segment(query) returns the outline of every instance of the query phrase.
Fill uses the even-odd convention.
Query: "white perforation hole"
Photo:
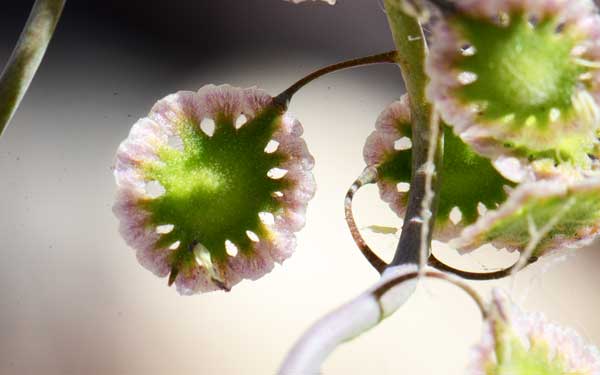
[[[244,114],[241,114],[236,120],[235,124],[235,128],[238,129],[242,127],[243,125],[247,123],[248,119]]]
[[[399,138],[401,139],[395,141],[394,145],[394,149],[399,151],[411,149],[412,147],[412,142],[410,138],[406,137]]]
[[[409,192],[410,188],[410,184],[405,182],[401,182],[397,184],[397,191],[401,193],[405,193]]]
[[[279,168],[272,168],[267,172],[267,176],[272,179],[276,179],[275,180],[283,178],[288,172],[288,170]]]
[[[468,45],[464,45],[461,49],[461,54],[464,56],[471,56],[475,55],[476,51],[476,49],[474,46],[470,45],[466,44]]]
[[[477,206],[477,210],[479,214],[480,215],[484,215],[486,214],[488,209],[487,208],[482,202],[479,202]]]
[[[275,219],[273,214],[269,212],[259,212],[258,216],[262,223],[269,226],[274,224],[275,223]]]
[[[280,198],[284,196],[283,192],[280,191],[276,191],[272,193],[272,195],[273,197]]]
[[[450,221],[455,225],[456,225],[462,221],[462,214],[461,210],[457,207],[454,207],[451,211],[449,217],[450,217]]]
[[[216,276],[212,261],[212,257],[210,251],[201,243],[196,243],[192,249],[195,259],[196,263],[201,267],[205,269],[211,276]]]
[[[559,120],[561,116],[561,112],[560,109],[556,108],[552,108],[549,113],[549,119],[551,122],[555,122]]]
[[[264,150],[264,152],[270,154],[270,153],[274,153],[278,149],[279,145],[279,142],[275,140],[270,140],[266,146]]]
[[[168,137],[168,144],[170,147],[179,151],[184,151],[184,146],[183,141],[180,136],[174,135],[172,135]]]
[[[156,227],[156,233],[161,234],[166,234],[172,232],[174,228],[174,225],[170,224],[165,224],[167,225],[160,225]]]
[[[232,242],[230,240],[226,240],[225,242],[225,246],[227,254],[232,257],[238,256],[237,255],[239,251],[238,247]]]
[[[177,241],[175,242],[169,246],[169,249],[174,250],[178,249],[181,244],[181,242],[179,241]]]
[[[465,71],[466,72],[461,72],[458,76],[458,81],[463,85],[468,85],[476,81],[478,77],[476,73]]]
[[[161,196],[166,192],[165,188],[157,181],[153,180],[146,183],[145,188],[146,192],[150,198],[156,198]]]
[[[215,123],[213,119],[209,118],[205,118],[200,122],[200,127],[203,132],[210,137],[212,137],[214,133],[215,129]]]
[[[255,242],[259,242],[259,238],[257,234],[249,230],[247,230],[246,233],[247,237],[252,241]]]

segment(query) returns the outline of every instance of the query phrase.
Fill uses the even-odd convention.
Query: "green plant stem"
[[[429,187],[436,193],[438,182],[435,174],[436,166],[441,165],[442,155],[442,143],[441,134],[432,105],[426,100],[425,89],[428,79],[424,69],[424,65],[427,52],[427,46],[421,25],[417,19],[406,14],[401,7],[401,0],[384,0],[385,6],[391,30],[398,52],[403,58],[397,61],[404,79],[406,90],[410,98],[410,102],[412,121],[412,175],[407,210],[400,240],[394,257],[390,266],[412,263],[422,265],[426,260],[420,254],[424,247],[429,251],[437,202],[437,193],[430,202],[426,199]],[[428,207],[424,207],[423,202],[427,203]],[[425,238],[426,243],[423,243],[423,233]],[[432,138],[437,135],[437,139]],[[432,160],[427,160],[433,156]]]
[[[13,116],[28,88],[41,62],[64,7],[66,0],[37,0],[34,4],[27,22],[7,64],[0,78],[0,136]]]
[[[283,374],[313,374],[320,373],[321,365],[336,347],[370,329],[405,303],[415,290],[416,282],[405,282],[421,276],[432,276],[431,272],[425,272],[422,266],[417,273],[415,264],[423,265],[428,259],[421,255],[424,249],[428,251],[431,240],[436,202],[436,189],[435,166],[440,165],[442,140],[439,136],[441,133],[435,112],[426,99],[425,88],[427,81],[424,66],[427,49],[423,31],[418,21],[404,13],[401,8],[400,0],[385,0],[385,6],[397,49],[396,62],[400,67],[411,102],[413,136],[412,140],[413,160],[413,172],[407,214],[398,248],[392,264],[386,268],[381,277],[372,288],[318,321],[301,337],[288,354],[279,372]],[[399,284],[403,284],[396,289],[389,299],[382,298],[390,289]],[[440,275],[441,278],[448,279],[450,275]],[[409,276],[405,275],[409,269],[413,273]]]

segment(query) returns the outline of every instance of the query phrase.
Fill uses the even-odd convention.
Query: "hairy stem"
[[[404,13],[401,4],[401,0],[384,0],[389,22],[397,49],[402,54],[403,59],[397,61],[402,73],[410,102],[412,122],[412,177],[406,214],[400,240],[394,257],[390,266],[410,263],[424,265],[429,254],[420,255],[424,248],[429,253],[437,201],[437,189],[436,166],[441,165],[442,151],[442,145],[441,134],[433,108],[426,98],[425,89],[428,79],[424,69],[424,63],[427,52],[426,40],[418,20]]]
[[[385,0],[385,6],[398,53],[395,57],[395,61],[400,67],[410,99],[413,128],[413,173],[407,213],[400,241],[392,264],[388,266],[374,286],[347,304],[327,315],[310,328],[300,339],[288,354],[280,370],[280,374],[307,374],[320,373],[321,364],[338,345],[357,336],[378,324],[384,318],[391,314],[404,304],[416,288],[416,276],[427,276],[423,266],[428,257],[420,253],[429,252],[436,202],[435,190],[437,183],[435,176],[435,167],[440,164],[442,143],[437,118],[431,105],[426,99],[425,88],[427,81],[424,66],[427,49],[423,31],[418,21],[404,13],[401,6],[401,0]],[[304,83],[300,80],[297,86],[301,87]],[[417,272],[417,264],[421,264],[421,269]],[[287,96],[285,92],[277,98]],[[411,273],[410,277],[404,278],[407,273]],[[293,92],[293,87],[287,90]]]
[[[13,116],[28,88],[41,62],[52,36],[65,4],[66,0],[37,0],[34,4],[27,22],[7,64],[0,78],[0,136]]]
[[[528,217],[530,240],[513,269],[511,274],[515,275],[528,264],[529,260],[533,257],[536,249],[540,243],[546,236],[558,223],[562,218],[573,206],[576,202],[575,197],[572,197],[563,204],[558,213],[557,213],[541,228],[537,230],[537,225],[531,215],[528,215]]]

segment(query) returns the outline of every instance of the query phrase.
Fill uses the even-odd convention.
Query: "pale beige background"
[[[3,256],[0,265],[0,374],[273,374],[290,346],[313,321],[369,286],[377,277],[356,250],[343,221],[343,195],[363,166],[361,148],[379,112],[401,93],[400,77],[394,67],[378,67],[362,71],[339,73],[309,86],[292,102],[291,111],[305,124],[305,137],[317,163],[314,171],[319,189],[309,208],[307,226],[300,234],[296,255],[258,282],[243,282],[231,292],[182,297],[136,263],[134,254],[117,234],[117,222],[111,211],[115,187],[110,167],[117,144],[127,135],[130,124],[145,113],[156,99],[178,89],[195,89],[208,82],[248,86],[256,84],[274,93],[314,67],[333,61],[333,57],[314,57],[286,52],[234,51],[186,76],[151,59],[129,58],[118,45],[90,45],[82,49],[82,63],[57,57],[42,70],[16,118],[0,142],[0,242]],[[427,282],[397,314],[359,339],[341,347],[324,366],[324,374],[462,374],[469,357],[469,347],[478,339],[481,323],[474,305],[459,291],[435,281]],[[577,328],[585,337],[600,344],[599,296],[600,274],[600,248],[578,250],[577,255],[541,273],[544,265],[533,267],[518,278],[513,294],[529,308],[544,311],[552,318]],[[380,201],[374,187],[358,194],[356,208],[359,224],[398,225],[398,221]],[[450,255],[450,261],[476,267],[481,263],[498,264],[503,257],[479,255],[459,257]],[[395,238],[368,236],[388,258],[393,252]],[[493,285],[509,283],[472,283],[484,294]]]

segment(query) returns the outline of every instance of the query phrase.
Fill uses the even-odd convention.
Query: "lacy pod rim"
[[[487,243],[492,243],[495,247],[521,251],[531,246],[531,256],[538,257],[565,248],[577,248],[588,245],[600,234],[600,177],[573,180],[563,179],[546,180],[524,183],[512,191],[507,201],[498,208],[481,216],[476,223],[464,229],[459,238],[450,242],[450,245],[466,251],[475,249]]]
[[[547,320],[542,314],[525,312],[509,300],[508,295],[495,288],[488,319],[485,324],[481,342],[472,350],[472,358],[468,373],[472,375],[501,374],[521,375],[536,374],[542,375],[567,374],[595,375],[600,373],[600,354],[597,348],[589,344],[576,332],[572,329],[560,326]]]
[[[311,171],[314,161],[301,137],[303,130],[301,124],[283,111],[266,92],[255,88],[243,89],[225,85],[219,86],[207,85],[197,92],[183,91],[168,96],[156,103],[147,117],[140,120],[133,126],[129,135],[118,148],[114,172],[118,189],[114,212],[120,220],[120,230],[127,243],[136,250],[139,262],[158,276],[169,276],[169,284],[175,283],[180,294],[191,294],[219,289],[228,290],[243,279],[257,279],[271,270],[275,262],[281,263],[290,256],[295,246],[295,232],[303,228],[306,205],[316,190]]]
[[[427,62],[427,71],[431,79],[427,89],[428,97],[434,101],[444,120],[467,142],[479,152],[493,159],[503,156],[515,156],[524,167],[532,160],[549,158],[559,162],[567,162],[584,169],[589,168],[593,159],[587,155],[594,152],[600,116],[598,101],[600,97],[600,20],[592,1],[542,0],[515,1],[511,0],[467,0],[456,3],[457,11],[441,19],[434,25],[431,52]]]

